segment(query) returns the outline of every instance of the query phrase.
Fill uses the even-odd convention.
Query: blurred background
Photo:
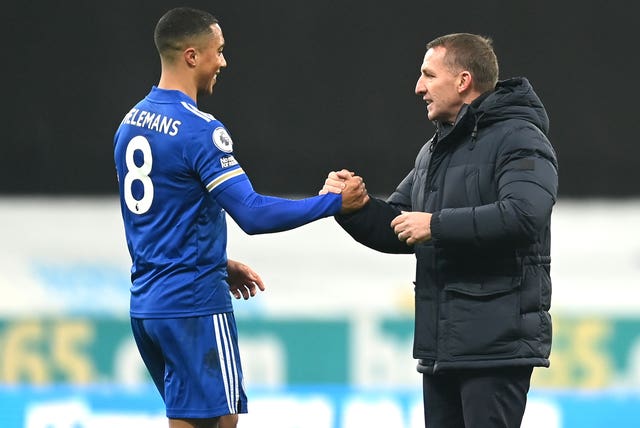
[[[466,2],[276,1],[142,1],[76,2],[16,2],[3,6],[5,51],[0,173],[0,426],[10,428],[165,427],[164,407],[139,358],[128,327],[129,259],[124,240],[112,154],[113,134],[126,112],[158,82],[160,69],[151,34],[159,17],[173,6],[188,5],[210,11],[220,19],[226,42],[227,69],[220,75],[213,97],[201,99],[200,108],[217,116],[232,133],[236,157],[260,193],[296,198],[316,194],[328,171],[348,167],[364,177],[370,194],[385,198],[412,167],[417,151],[433,134],[424,103],[413,93],[426,43],[441,34],[470,31],[493,37],[502,77],[527,76],[546,106],[551,120],[550,136],[560,163],[560,195],[552,220],[552,256],[554,340],[550,369],[536,369],[523,427],[636,427],[640,417],[640,169],[636,168],[640,147],[634,127],[638,90],[635,84],[634,27],[630,12],[616,4],[557,2]],[[241,427],[276,426],[287,428],[423,427],[421,381],[412,358],[414,256],[384,255],[357,245],[330,218],[285,233],[248,237],[229,219],[229,256],[251,265],[265,280],[268,290],[252,300],[235,302],[251,414],[241,417]]]

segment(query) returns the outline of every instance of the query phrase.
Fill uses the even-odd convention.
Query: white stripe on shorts
[[[231,414],[237,413],[237,398],[238,394],[237,389],[237,381],[238,375],[235,360],[235,355],[232,341],[229,333],[227,319],[227,314],[214,314],[213,317],[214,328],[223,383],[225,388],[226,398],[229,410]]]
[[[231,347],[231,358],[230,362],[233,368],[233,388],[234,394],[232,395],[234,399],[233,401],[236,413],[237,413],[237,405],[239,398],[238,377],[238,373],[236,360],[236,356],[233,347]],[[227,336],[231,345],[232,345],[231,336],[229,329],[228,321],[228,317],[225,315],[224,319]]]

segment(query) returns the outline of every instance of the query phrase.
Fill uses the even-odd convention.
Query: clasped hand
[[[329,173],[324,185],[319,194],[335,193],[342,195],[342,208],[340,212],[343,214],[351,213],[360,209],[370,200],[362,177],[355,175],[355,173],[344,169],[337,171],[333,171]]]
[[[343,203],[341,213],[348,213],[358,210],[368,202],[369,198],[362,178],[358,176],[353,172],[343,169],[339,171],[333,171],[329,173],[324,185],[319,194],[325,194],[330,192],[335,193],[341,193]],[[430,223],[432,214],[423,212],[403,212],[395,218],[394,218],[390,225],[399,240],[403,241],[410,245],[423,242],[431,239],[431,234]]]

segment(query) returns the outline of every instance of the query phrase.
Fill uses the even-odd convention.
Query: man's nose
[[[417,80],[415,88],[415,94],[418,95],[424,95],[426,91],[425,85],[424,85],[422,77],[421,77]]]

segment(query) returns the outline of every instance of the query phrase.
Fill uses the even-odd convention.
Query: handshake
[[[359,210],[370,200],[362,177],[356,176],[354,172],[343,169],[337,172],[333,171],[329,173],[324,185],[318,194],[336,193],[342,195],[342,203],[341,214],[347,214]]]
[[[358,210],[368,203],[370,198],[367,193],[365,185],[362,178],[354,173],[343,168],[341,171],[333,171],[329,173],[324,185],[318,194],[325,194],[330,193],[342,194],[342,205],[341,214],[347,214]],[[401,211],[401,213],[394,218],[389,225],[399,240],[404,242],[409,246],[428,241],[432,239],[431,228],[431,223],[432,213],[416,211],[412,212],[408,211]]]

